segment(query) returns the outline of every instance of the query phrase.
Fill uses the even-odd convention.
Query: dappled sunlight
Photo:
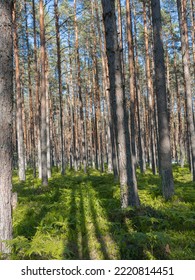
[[[194,231],[195,219],[194,187],[189,178],[190,174],[187,168],[182,169],[175,166],[174,173],[177,178],[175,182],[175,195],[171,201],[167,202],[162,198],[160,188],[160,180],[158,176],[153,176],[149,169],[144,175],[138,172],[138,180],[139,194],[141,201],[141,207],[137,209],[130,207],[124,210],[120,209],[120,191],[118,183],[114,181],[113,175],[90,170],[87,175],[82,172],[67,171],[67,175],[63,176],[54,171],[53,178],[49,180],[49,187],[41,187],[39,179],[32,184],[32,175],[29,170],[26,183],[19,183],[14,174],[14,189],[18,194],[19,200],[13,216],[14,233],[13,246],[13,259],[95,259],[99,260],[110,259],[194,259],[195,253],[195,235]]]

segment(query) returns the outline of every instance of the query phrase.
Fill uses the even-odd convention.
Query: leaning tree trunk
[[[0,202],[0,253],[5,254],[10,252],[9,248],[4,241],[10,240],[12,237],[12,219],[11,214],[12,172],[12,105],[13,83],[13,76],[12,53],[12,28],[11,1],[5,0],[0,2],[0,55],[1,59],[0,68],[0,136]]]
[[[160,0],[151,0],[152,16],[153,29],[154,49],[155,74],[156,92],[157,99],[158,119],[159,146],[158,148],[159,150],[160,172],[162,180],[162,188],[163,196],[167,199],[171,198],[174,193],[174,186],[172,170],[171,159],[170,133],[169,128],[167,107],[166,88],[165,72],[164,53],[162,38],[162,29],[160,7]]]
[[[118,43],[116,22],[115,7],[115,0],[102,0],[103,14],[103,19],[105,28],[106,40],[106,46],[108,61],[109,72],[110,86],[110,103],[112,119],[115,130],[117,140],[119,161],[119,174],[120,178],[121,198],[121,204],[122,208],[126,208],[130,205],[135,206],[139,206],[140,203],[137,190],[137,182],[136,178],[134,165],[132,159],[132,153],[130,143],[130,138],[128,124],[128,115],[126,109],[125,94],[123,88],[123,84],[121,64],[121,57],[119,48]]]

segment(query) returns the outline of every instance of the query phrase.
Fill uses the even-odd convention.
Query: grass
[[[14,191],[18,191],[19,203],[13,214],[13,231],[14,237],[11,243],[13,248],[12,259],[70,259],[151,259],[195,259],[195,187],[191,180],[191,176],[187,168],[181,168],[175,165],[174,169],[175,187],[175,195],[171,202],[166,202],[162,197],[159,190],[160,182],[159,177],[153,175],[149,169],[144,175],[138,172],[138,183],[141,205],[139,209],[129,208],[125,210],[120,210],[120,192],[118,183],[114,183],[114,177],[110,174],[101,174],[97,171],[89,170],[89,174],[85,175],[81,172],[67,171],[67,175],[63,176],[55,172],[49,182],[49,186],[44,189],[38,179],[33,179],[32,172],[28,170],[26,182],[20,183],[15,173],[13,179]]]

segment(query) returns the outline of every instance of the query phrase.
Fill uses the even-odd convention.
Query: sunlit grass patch
[[[18,207],[14,210],[13,221],[13,233],[14,237],[11,243],[13,247],[12,259],[195,259],[195,212],[194,185],[191,181],[191,175],[188,169],[174,166],[175,194],[172,200],[167,202],[162,198],[160,190],[160,180],[158,175],[154,176],[150,169],[144,174],[138,173],[138,184],[141,207],[136,209],[130,207],[125,210],[120,210],[120,191],[119,184],[115,182],[112,174],[103,173],[90,169],[86,175],[81,171],[68,170],[65,176],[61,176],[58,172],[54,171],[48,187],[42,187],[40,179],[33,179],[32,171],[28,170],[26,182],[20,183],[15,173],[13,179],[14,191],[18,192]]]

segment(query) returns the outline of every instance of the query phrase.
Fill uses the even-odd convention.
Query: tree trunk
[[[10,249],[4,241],[9,241],[12,237],[12,222],[11,211],[12,189],[12,109],[13,87],[13,58],[12,54],[13,50],[12,39],[12,16],[11,12],[12,6],[11,1],[5,0],[0,2],[0,54],[1,58],[0,69],[0,135],[0,201],[0,253],[5,254],[10,253]]]
[[[183,131],[184,131],[182,119],[182,112],[181,95],[179,87],[178,74],[177,60],[175,46],[173,41],[174,60],[174,72],[175,86],[177,102],[177,110],[178,128],[178,135],[179,141],[180,157],[179,155],[180,163],[181,167],[184,167],[185,160],[185,156],[184,139],[184,135]],[[172,35],[172,40],[174,40],[173,33]]]
[[[45,77],[46,71],[46,65],[45,60],[46,62],[45,42],[45,36],[44,15],[44,9],[43,0],[40,0],[39,10],[40,12],[40,31],[41,51],[41,153],[42,173],[42,182],[43,186],[47,186],[48,184],[47,163],[47,133],[46,114],[46,75]]]
[[[191,25],[191,29],[192,45],[192,49],[193,61],[194,77],[195,80],[195,7],[194,0],[190,0],[190,11]]]
[[[134,51],[134,46],[132,30],[132,20],[131,13],[130,0],[126,0],[126,11],[127,31],[128,50],[129,68],[129,77],[130,99],[130,119],[131,135],[132,155],[133,162],[136,167],[136,145],[135,140],[136,136],[135,131],[135,70]]]
[[[139,160],[139,164],[141,173],[145,173],[146,168],[145,159],[143,135],[143,122],[141,118],[140,111],[141,96],[140,85],[140,74],[139,70],[138,53],[137,33],[136,21],[136,17],[135,6],[134,8],[134,23],[135,41],[135,64],[136,82],[136,90],[137,108],[138,126],[138,142]],[[134,2],[133,5],[134,7]]]
[[[49,83],[49,67],[48,56],[46,52],[45,70],[46,88],[46,121],[47,139],[47,174],[48,178],[51,178],[51,145],[50,128],[50,100]]]
[[[40,80],[38,68],[37,63],[38,65],[37,56],[37,45],[36,26],[36,16],[35,5],[35,1],[33,0],[32,3],[33,21],[33,32],[34,38],[33,42],[34,46],[34,62],[35,80],[35,94],[36,104],[35,123],[36,138],[37,150],[38,166],[39,178],[41,179],[42,177],[41,172],[42,174],[41,159],[41,152],[40,125],[40,99],[39,94]]]
[[[75,11],[74,17],[75,35],[75,46],[77,70],[77,77],[78,95],[78,101],[79,101],[78,105],[79,111],[79,115],[78,124],[80,132],[81,145],[80,154],[82,154],[82,159],[84,166],[84,171],[86,174],[87,170],[86,162],[85,147],[84,126],[83,107],[83,102],[81,84],[81,70],[80,59],[79,50],[78,31],[78,27],[76,9],[77,11],[77,0],[74,0],[74,13]]]
[[[58,0],[55,0],[54,3],[55,19],[56,35],[57,53],[57,60],[58,78],[58,83],[59,101],[59,108],[60,126],[60,140],[61,148],[60,152],[61,158],[61,174],[64,175],[65,173],[65,169],[64,150],[64,138],[63,119],[63,112],[62,93],[62,84],[61,57],[60,35],[59,22],[59,21]]]
[[[30,154],[30,158],[32,162],[33,171],[34,179],[36,176],[36,171],[35,152],[35,144],[34,125],[34,121],[33,102],[32,86],[31,75],[31,61],[30,54],[29,39],[28,22],[27,5],[26,0],[25,0],[25,4],[26,22],[26,43],[27,47],[28,65],[28,81],[29,99],[29,107],[30,113],[29,111],[30,129],[30,137],[31,147]]]
[[[112,172],[113,168],[112,159],[112,146],[110,134],[110,111],[108,99],[109,81],[108,76],[107,78],[106,55],[104,50],[104,46],[102,40],[100,24],[100,20],[98,8],[97,0],[95,0],[95,5],[96,19],[96,23],[98,31],[98,36],[101,53],[101,58],[103,77],[103,95],[105,99],[107,107],[107,116],[108,120],[105,122],[104,123],[104,127],[106,127],[107,133],[107,146],[108,146],[107,150],[107,154],[108,172]],[[114,175],[117,177],[118,177],[116,174]],[[113,172],[116,173],[118,172]]]
[[[14,46],[15,67],[16,87],[16,93],[17,113],[17,131],[18,147],[18,151],[19,171],[19,179],[24,182],[26,178],[25,173],[25,168],[24,139],[23,125],[22,116],[22,106],[23,102],[22,101],[21,91],[20,74],[19,63],[18,42],[17,28],[16,15],[16,1],[14,1],[13,14],[12,12],[14,32],[13,34]]]
[[[102,0],[103,14],[103,19],[105,28],[106,40],[106,46],[108,61],[110,84],[110,100],[111,114],[113,123],[115,130],[117,141],[119,161],[119,174],[120,178],[121,198],[121,204],[122,208],[126,208],[130,205],[135,206],[139,206],[140,203],[137,190],[137,183],[134,165],[132,159],[129,130],[128,127],[128,115],[126,111],[126,107],[125,94],[123,88],[123,84],[121,64],[121,58],[118,43],[116,22],[115,7],[115,0]]]
[[[153,103],[154,96],[152,79],[151,72],[151,66],[149,52],[149,35],[148,33],[149,31],[147,27],[146,7],[146,0],[144,0],[143,2],[143,6],[144,26],[144,31],[145,51],[145,61],[146,67],[145,65],[146,71],[147,88],[148,100],[148,106],[149,110],[148,115],[148,122],[149,128],[148,126],[149,131],[150,147],[151,156],[152,160],[152,169],[154,176],[157,172],[156,161],[155,145],[154,138],[154,110],[153,106],[154,102]]]
[[[192,167],[191,169],[192,173],[193,181],[195,181],[195,129],[193,117],[192,95],[191,81],[190,66],[189,67],[190,59],[189,50],[188,35],[187,20],[186,15],[187,11],[186,4],[186,0],[180,1],[182,0],[177,0],[177,4],[179,17],[180,27],[181,37],[182,57],[183,61],[184,79],[185,86],[186,92],[186,105],[187,123],[187,127],[189,134],[189,141],[191,149],[191,161]]]
[[[168,199],[172,197],[174,193],[174,186],[172,170],[171,158],[170,135],[168,119],[167,106],[166,90],[165,69],[164,56],[164,52],[162,38],[162,29],[160,7],[160,0],[151,0],[152,16],[153,29],[154,51],[155,75],[156,94],[157,98],[158,118],[159,149],[160,172],[162,180],[162,192],[165,199]]]
[[[123,79],[123,86],[125,90],[125,72],[124,57],[123,53],[124,55],[123,44],[123,37],[122,16],[121,4],[121,0],[117,0],[117,7],[118,15],[117,13],[118,23],[118,33],[119,41],[119,45],[121,56],[121,63]]]

